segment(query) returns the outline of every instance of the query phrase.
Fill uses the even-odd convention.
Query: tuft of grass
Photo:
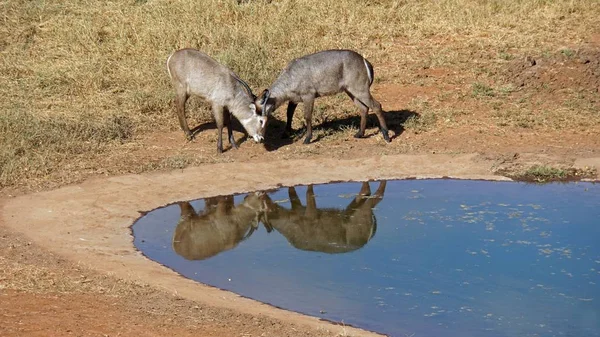
[[[359,131],[359,127],[357,125],[353,124],[340,124],[337,129],[343,133],[344,134],[349,134],[353,135],[357,133]]]
[[[565,48],[560,50],[560,53],[566,57],[569,58],[573,57],[576,53],[575,51],[569,48]]]
[[[426,132],[430,130],[434,127],[437,122],[437,115],[432,112],[427,112],[429,113],[425,113],[418,115],[413,115],[409,116],[405,122],[403,123],[403,127],[408,130],[410,130],[416,133]]]
[[[183,169],[194,163],[194,159],[189,156],[183,155],[176,155],[174,156],[168,157],[164,159],[157,163],[152,163],[149,165],[154,165],[153,169]]]
[[[507,61],[514,59],[514,55],[511,54],[507,52],[503,51],[499,53],[498,56],[501,59]]]
[[[476,82],[477,83],[473,83],[472,88],[472,96],[475,97],[491,97],[495,96],[494,90],[490,87],[484,84]]]
[[[511,93],[516,91],[517,89],[514,84],[508,84],[499,88],[499,92],[503,94],[503,95],[507,95]]]
[[[522,175],[529,177],[535,181],[540,182],[545,182],[555,180],[561,180],[565,179],[568,175],[567,171],[563,169],[557,168],[541,165],[535,165],[526,170]]]

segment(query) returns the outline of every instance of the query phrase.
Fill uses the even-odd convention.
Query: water
[[[147,256],[189,278],[284,308],[396,336],[600,336],[600,185],[591,183],[533,185],[524,183],[445,180],[405,180],[370,183],[370,192],[360,183],[344,183],[286,188],[266,194],[254,193],[175,204],[150,212],[134,224],[135,245]],[[383,197],[355,198],[360,189]]]

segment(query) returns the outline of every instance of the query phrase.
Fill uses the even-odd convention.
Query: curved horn
[[[247,83],[238,77],[239,76],[234,75],[234,78],[242,84],[250,97],[254,99],[255,99],[256,96],[255,96],[250,88]]]
[[[252,226],[251,225],[249,230],[244,236],[241,240],[240,242],[245,240],[249,238],[254,232],[256,229],[256,228]]]

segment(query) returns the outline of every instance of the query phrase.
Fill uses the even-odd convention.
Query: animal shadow
[[[282,138],[283,131],[284,133],[286,123],[272,115],[269,119],[265,136],[265,141],[264,145],[266,150],[270,152],[278,149],[284,146],[292,144],[294,141],[294,136]]]
[[[269,122],[267,129],[266,142],[265,146],[268,151],[273,151],[285,146],[301,140],[304,136],[306,131],[305,127],[293,131],[293,133],[288,139],[282,139],[281,136],[285,128],[285,122],[273,116]],[[409,118],[414,117],[418,118],[419,114],[415,111],[403,109],[399,110],[385,111],[384,114],[388,128],[395,134],[389,138],[394,139],[401,135],[405,130],[403,125]],[[317,130],[322,129],[334,131],[346,128],[358,128],[360,124],[360,114],[339,119],[327,120],[319,124],[313,124],[313,130]],[[379,134],[379,126],[377,118],[374,114],[369,114],[367,118],[367,128],[377,128],[376,132],[366,133],[364,138],[369,138]],[[323,138],[322,133],[313,138],[312,142],[316,142]]]
[[[414,111],[405,109],[401,110],[384,111],[384,117],[389,130],[394,132],[394,135],[389,138],[391,139],[397,138],[405,131],[403,124],[412,116],[419,117],[418,113]],[[360,124],[360,115],[325,122],[318,126],[324,128],[341,129],[345,127],[354,127],[358,128]],[[376,128],[377,132],[365,133],[364,138],[369,138],[380,134],[378,121],[376,116],[372,113],[367,116],[367,129]]]
[[[385,116],[389,130],[394,131],[394,136],[390,137],[392,140],[398,137],[405,131],[404,124],[411,117],[415,118],[419,118],[420,114],[415,111],[404,109],[400,110],[393,110],[385,112],[384,116]]]
[[[241,138],[235,140],[237,146],[239,146],[243,143],[248,139],[248,135],[246,131],[240,123],[235,117],[231,116],[232,127],[234,131],[244,134]],[[203,123],[191,129],[192,139],[196,137],[196,135],[204,131],[209,130],[217,130],[216,121],[209,122]],[[223,152],[226,152],[232,149],[232,148],[227,139],[227,129],[225,126],[223,129],[223,143],[224,145]],[[215,131],[214,135],[216,140],[217,133]]]

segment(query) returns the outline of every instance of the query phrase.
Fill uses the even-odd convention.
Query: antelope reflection
[[[254,232],[265,213],[265,201],[266,196],[263,192],[249,193],[239,205],[234,205],[234,195],[205,198],[205,210],[198,215],[189,202],[182,202],[178,203],[181,211],[181,215],[173,236],[173,248],[177,254],[189,260],[201,260],[214,256],[223,251],[230,250],[247,238]]]
[[[371,190],[368,182],[363,182],[359,193],[345,209],[327,208],[321,209],[317,208],[316,200],[312,184],[308,186],[306,194],[306,206],[303,206],[294,187],[288,187],[288,193],[291,204],[291,209],[287,209],[273,202],[270,198],[266,199],[268,211],[264,224],[268,231],[275,229],[285,237],[295,248],[308,251],[315,251],[329,253],[344,253],[356,250],[364,246],[375,235],[377,224],[373,210],[376,205],[382,200],[386,185],[386,181],[381,181],[375,193],[371,196]]]

